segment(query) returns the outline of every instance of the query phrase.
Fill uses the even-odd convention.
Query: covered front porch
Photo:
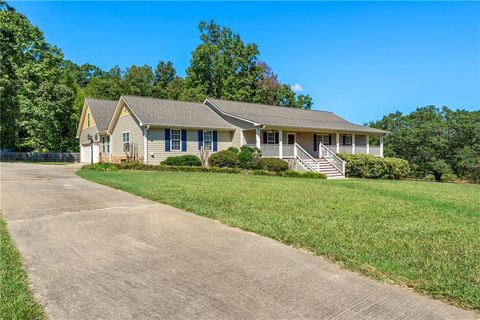
[[[380,135],[376,136],[364,133],[342,132],[312,132],[300,130],[270,129],[263,129],[258,128],[250,130],[243,130],[242,141],[242,145],[247,145],[256,147],[260,149],[263,157],[295,158],[300,149],[314,158],[318,159],[330,152],[336,154],[343,152],[353,154],[368,154],[376,156],[383,157],[383,136]]]

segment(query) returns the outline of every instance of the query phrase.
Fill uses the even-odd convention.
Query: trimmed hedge
[[[229,167],[234,168],[238,167],[239,163],[240,163],[238,155],[234,152],[230,150],[225,150],[217,152],[211,155],[208,161],[209,166],[224,167]]]
[[[162,164],[176,166],[200,166],[202,165],[201,161],[197,156],[193,155],[184,155],[180,156],[172,156],[167,158],[166,160],[162,161]]]
[[[408,161],[397,158],[385,158],[377,157],[372,155],[339,153],[338,156],[342,159],[346,161],[346,172],[347,176],[353,177],[377,179],[400,179],[408,177],[410,172]]]
[[[287,171],[288,169],[288,164],[287,162],[280,159],[274,158],[261,158],[258,163],[260,168],[265,170],[277,172],[283,171]]]
[[[321,173],[305,172],[306,173],[291,170],[276,172],[264,170],[243,170],[239,168],[219,167],[193,167],[183,166],[155,165],[148,165],[137,162],[131,162],[127,163],[122,163],[118,164],[106,163],[90,165],[84,165],[80,170],[109,171],[128,170],[151,171],[160,171],[183,172],[192,172],[215,173],[240,174],[252,175],[271,176],[318,179],[326,179],[325,175]]]

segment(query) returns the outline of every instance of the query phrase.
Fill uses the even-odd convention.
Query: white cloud
[[[303,87],[300,84],[296,83],[295,84],[291,86],[291,88],[294,92],[298,92],[303,91]]]

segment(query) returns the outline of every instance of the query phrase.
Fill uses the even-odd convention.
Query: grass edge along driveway
[[[371,277],[410,287],[435,298],[445,300],[464,308],[480,310],[480,214],[480,185],[461,185],[411,181],[347,180],[325,180],[201,173],[121,171],[115,172],[101,172],[82,170],[76,173],[83,178],[125,191],[217,220],[224,224],[272,238],[289,245],[300,247],[328,258],[343,267],[360,272]]]
[[[35,299],[29,287],[27,274],[23,268],[21,257],[19,252],[12,241],[8,233],[7,226],[0,211],[0,303],[0,319],[23,319],[36,320],[45,319],[45,315],[41,306]]]

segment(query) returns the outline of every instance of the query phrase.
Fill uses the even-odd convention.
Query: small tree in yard
[[[438,160],[431,162],[427,163],[427,166],[429,170],[435,178],[435,181],[441,181],[441,179],[442,175],[452,173],[452,170],[450,166],[443,160]]]
[[[202,146],[199,152],[199,157],[203,167],[208,165],[208,160],[210,156],[210,150],[208,149],[204,149],[204,147]]]

